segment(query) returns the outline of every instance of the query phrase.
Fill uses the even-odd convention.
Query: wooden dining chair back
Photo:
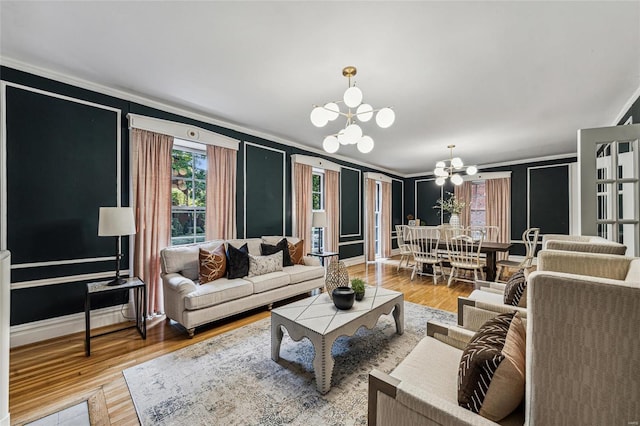
[[[405,267],[409,267],[409,261],[412,255],[412,251],[409,243],[408,242],[409,227],[406,225],[395,225],[397,241],[400,252],[401,257],[397,269],[398,271],[402,266],[403,262],[405,262]]]
[[[411,280],[417,275],[429,275],[433,277],[433,283],[436,284],[438,275],[444,277],[442,265],[442,258],[439,256],[438,247],[440,240],[440,231],[435,227],[423,226],[425,227],[413,227],[409,228],[410,239],[411,243],[412,254],[414,261],[414,265]]]
[[[525,245],[526,253],[524,259],[520,260],[501,260],[497,262],[497,268],[496,281],[501,281],[501,275],[504,269],[520,269],[532,266],[535,256],[535,252],[537,247],[540,229],[538,228],[527,228],[522,235],[522,240],[524,247]]]
[[[482,274],[483,264],[480,257],[481,246],[484,239],[483,234],[473,237],[469,229],[460,230],[456,233],[447,233],[447,249],[448,257],[451,268],[448,282],[448,286],[450,286],[454,278],[461,281],[474,282],[479,279],[478,273]],[[473,281],[460,275],[456,277],[456,274],[464,271],[473,271],[474,279]]]

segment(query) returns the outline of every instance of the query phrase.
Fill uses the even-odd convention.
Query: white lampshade
[[[474,175],[476,174],[478,170],[476,166],[469,166],[466,171],[467,174],[470,175]]]
[[[451,164],[454,168],[458,169],[462,168],[464,164],[463,163],[462,159],[458,157],[456,157],[451,160]]]
[[[317,228],[323,228],[327,226],[326,212],[324,211],[317,211],[312,213],[312,227]]]
[[[438,161],[435,166],[437,170],[438,169],[444,169],[444,168],[446,165],[444,161]]]
[[[323,127],[329,122],[328,116],[329,112],[322,107],[315,107],[312,111],[310,115],[310,119],[313,125],[317,127]]]
[[[362,104],[357,108],[356,115],[357,115],[357,119],[361,122],[368,122],[373,116],[373,109],[371,105],[367,104]]]
[[[357,143],[357,148],[360,152],[364,153],[368,153],[371,152],[374,146],[374,142],[372,138],[368,136],[363,136]]]
[[[323,147],[326,152],[330,153],[334,153],[338,151],[340,144],[338,140],[335,136],[328,136],[324,139],[323,143]]]
[[[345,137],[345,131],[346,130],[342,129],[338,132],[337,139],[341,145],[345,145],[349,144],[348,140]]]
[[[135,221],[132,207],[100,207],[99,213],[98,236],[113,236],[132,235],[136,233]]]
[[[440,186],[444,185],[445,181],[445,178],[443,177],[438,177],[437,179],[436,177],[435,183]]]
[[[344,131],[344,137],[349,144],[356,144],[358,141],[362,136],[362,129],[356,124],[352,124],[348,126],[347,126]]]
[[[434,170],[434,175],[438,177],[447,177],[448,175],[448,173],[444,168],[438,167]]]
[[[463,178],[459,174],[455,174],[451,176],[451,182],[456,185],[461,185],[463,182]]]
[[[388,128],[394,123],[395,119],[395,115],[394,111],[390,108],[383,108],[376,114],[376,122],[380,128]]]
[[[363,96],[362,91],[357,87],[354,86],[347,89],[344,94],[343,99],[344,103],[350,108],[354,108],[358,106],[362,102]]]
[[[330,102],[324,105],[324,107],[326,116],[329,121],[332,121],[338,118],[339,114],[339,108],[337,104],[333,102]]]

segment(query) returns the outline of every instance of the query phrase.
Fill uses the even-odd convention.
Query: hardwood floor
[[[127,368],[164,354],[243,326],[269,316],[269,312],[266,307],[197,329],[194,339],[188,339],[185,330],[175,323],[169,323],[161,318],[150,321],[146,340],[142,340],[134,329],[117,332],[92,340],[92,354],[89,358],[84,356],[84,332],[12,349],[10,355],[10,413],[13,425],[29,422],[96,396],[103,404],[89,404],[101,407],[106,403],[106,411],[100,408],[92,411],[91,424],[138,425],[138,419],[122,371]],[[397,259],[385,263],[363,264],[349,267],[349,277],[362,277],[370,284],[403,292],[407,301],[453,312],[457,310],[457,296],[467,296],[472,290],[472,284],[454,282],[449,289],[441,279],[437,286],[433,285],[431,277],[419,276],[410,282],[410,272],[407,268],[396,271]]]

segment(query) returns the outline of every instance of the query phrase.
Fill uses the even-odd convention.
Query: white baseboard
[[[5,417],[1,419],[0,420],[0,426],[10,426],[10,413],[7,413]]]
[[[84,312],[74,314],[43,320],[12,326],[10,328],[10,346],[11,348],[54,338],[78,332],[85,331],[85,319]],[[126,321],[121,313],[122,309],[122,305],[118,305],[110,307],[92,310],[91,313],[91,328],[102,327]],[[3,422],[0,426],[4,426]]]

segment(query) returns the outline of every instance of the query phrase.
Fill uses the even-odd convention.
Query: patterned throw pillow
[[[506,284],[504,292],[504,303],[508,305],[518,306],[521,298],[526,290],[526,285],[527,285],[524,272],[524,269],[521,269],[512,275]]]
[[[223,243],[212,251],[208,251],[202,248],[199,249],[199,278],[200,284],[211,282],[225,276],[226,272],[226,256]]]
[[[275,245],[261,243],[261,254],[264,256],[272,255],[281,250],[283,254],[282,258],[283,262],[282,266],[292,266],[293,264],[289,252],[287,239],[283,238]]]
[[[248,275],[249,269],[249,257],[247,244],[246,243],[238,249],[229,243],[226,254],[227,260],[227,278],[231,279],[242,278]]]
[[[249,271],[248,276],[250,277],[262,275],[272,272],[281,271],[283,270],[282,260],[283,252],[279,250],[275,254],[264,256],[254,256],[249,253]]]
[[[522,321],[518,315],[513,313],[499,315],[485,323],[474,336],[464,350],[460,363],[458,375],[458,405],[496,422],[506,417],[518,407],[524,398],[525,388],[525,329]]]
[[[304,265],[304,258],[303,260],[304,255],[303,251],[304,247],[304,240],[301,240],[294,244],[288,242],[288,249],[291,261],[294,265],[299,264]]]

